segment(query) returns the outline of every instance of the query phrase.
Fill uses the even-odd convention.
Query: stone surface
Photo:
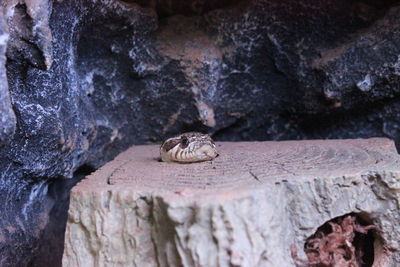
[[[399,6],[393,1],[306,0],[302,1],[247,0],[200,1],[86,0],[57,1],[49,0],[2,0],[0,5],[0,191],[0,265],[7,266],[34,264],[32,251],[42,251],[43,238],[49,231],[50,213],[57,214],[66,206],[68,187],[54,195],[50,195],[56,179],[72,178],[77,171],[87,173],[97,168],[133,144],[155,143],[182,131],[195,130],[209,132],[218,140],[269,140],[387,136],[399,142],[400,138],[399,126],[400,116],[399,88],[400,62]]]
[[[158,162],[159,146],[133,146],[89,176],[72,189],[62,266],[261,266],[294,266],[289,247],[293,243],[302,248],[306,239],[320,226],[330,219],[350,213],[358,214],[381,229],[375,233],[375,264],[379,263],[383,266],[398,266],[400,262],[399,242],[400,233],[398,201],[400,196],[400,157],[397,153],[393,142],[386,139],[369,139],[266,142],[217,142],[220,156],[213,161],[193,164],[183,164]]]
[[[3,144],[11,139],[15,131],[16,125],[16,120],[14,112],[12,109],[11,101],[8,86],[6,74],[6,68],[5,64],[6,60],[5,54],[9,35],[6,29],[6,23],[3,17],[0,15],[0,149]]]

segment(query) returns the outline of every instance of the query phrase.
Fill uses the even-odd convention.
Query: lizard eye
[[[181,142],[181,148],[185,148],[189,145],[189,141],[187,137],[182,137],[181,140],[180,144]]]

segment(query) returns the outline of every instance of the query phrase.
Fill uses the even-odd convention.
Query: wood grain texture
[[[159,146],[134,146],[81,182],[72,191],[63,262],[64,266],[222,266],[293,266],[288,246],[293,243],[301,247],[305,239],[327,220],[352,212],[362,214],[382,229],[381,237],[382,241],[377,243],[376,251],[389,248],[397,252],[381,253],[376,259],[390,266],[400,265],[400,256],[397,250],[400,236],[399,213],[397,202],[399,198],[400,160],[393,143],[388,139],[374,138],[351,140],[322,140],[306,141],[217,143],[220,156],[213,161],[190,164],[167,163],[157,161]]]
[[[102,168],[95,173],[96,184],[126,185],[163,190],[196,189],[200,190],[227,189],[238,187],[245,187],[258,186],[263,183],[285,179],[306,179],[321,176],[325,177],[347,175],[368,170],[372,170],[394,166],[398,163],[398,157],[393,143],[387,140],[378,138],[365,140],[327,140],[305,141],[267,142],[221,142],[216,144],[221,155],[213,161],[190,164],[183,164],[159,162],[157,159],[159,146],[135,146],[120,155],[111,163]],[[94,179],[87,179],[80,185],[92,184]]]

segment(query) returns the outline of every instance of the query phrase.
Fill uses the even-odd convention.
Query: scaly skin
[[[212,160],[218,156],[215,144],[209,135],[196,132],[187,132],[171,138],[167,139],[162,145],[160,149],[160,153],[162,161],[169,162],[177,162],[188,163],[205,161]]]

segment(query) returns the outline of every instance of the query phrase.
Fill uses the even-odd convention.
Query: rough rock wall
[[[399,96],[400,58],[399,6],[397,1],[319,1],[315,0],[293,1],[219,1],[217,5],[211,1],[154,1],[82,0],[60,1],[34,0],[5,0],[0,3],[0,206],[0,265],[27,264],[42,235],[48,227],[49,214],[64,205],[67,197],[49,194],[48,186],[57,178],[71,178],[78,169],[85,171],[98,167],[132,144],[156,142],[171,134],[187,130],[199,130],[211,132],[217,140],[253,140],[387,136],[400,142],[399,122],[400,106]]]

